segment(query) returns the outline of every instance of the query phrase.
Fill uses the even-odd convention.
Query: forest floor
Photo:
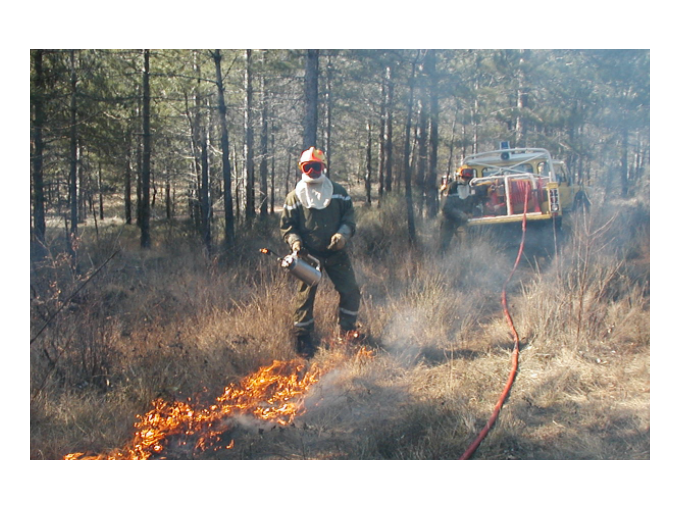
[[[420,250],[408,250],[404,234],[387,226],[401,223],[398,208],[360,209],[358,234],[350,246],[363,298],[360,321],[371,343],[363,350],[341,348],[335,343],[337,296],[325,278],[320,285],[316,309],[317,333],[323,347],[313,361],[296,358],[289,334],[294,281],[270,259],[258,254],[259,247],[277,247],[275,222],[260,225],[232,251],[205,258],[189,229],[179,223],[158,231],[154,248],[143,252],[135,246],[134,228],[113,224],[83,233],[76,269],[71,258],[56,251],[31,265],[31,459],[59,459],[72,454],[75,458],[272,459],[458,459],[482,429],[493,411],[510,371],[513,341],[501,303],[501,291],[507,281],[509,311],[520,337],[519,370],[496,423],[475,452],[475,459],[650,459],[650,283],[649,212],[632,203],[622,213],[596,208],[589,217],[571,222],[556,254],[526,249],[517,272],[508,282],[517,253],[488,234],[460,236],[447,253],[437,253],[437,226],[422,220]],[[276,380],[255,396],[254,382],[277,363]]]

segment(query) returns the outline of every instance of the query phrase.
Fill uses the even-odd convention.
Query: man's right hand
[[[291,246],[292,251],[294,252],[298,252],[302,250],[302,245],[301,241],[294,241]]]

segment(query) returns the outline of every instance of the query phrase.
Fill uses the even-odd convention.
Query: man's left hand
[[[347,238],[343,235],[338,232],[331,237],[331,241],[328,247],[329,250],[337,251],[343,249],[347,242]]]

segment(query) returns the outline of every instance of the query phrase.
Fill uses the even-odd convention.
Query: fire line
[[[66,455],[64,460],[133,460],[166,459],[176,451],[195,456],[207,451],[215,451],[234,448],[234,439],[229,437],[235,426],[234,420],[240,416],[250,416],[266,424],[274,426],[284,426],[292,424],[293,420],[305,412],[304,399],[314,385],[318,383],[322,375],[347,357],[340,356],[322,367],[315,362],[310,365],[299,359],[276,361],[226,388],[211,406],[199,407],[188,402],[170,401],[160,398],[153,401],[151,409],[142,416],[138,416],[138,421],[134,424],[135,432],[133,439],[124,447],[106,454],[92,455],[80,452]],[[372,357],[373,353],[362,348],[356,353],[356,357]]]
[[[191,449],[193,454],[211,450],[228,449],[234,447],[233,438],[227,446],[222,444],[223,436],[233,428],[232,418],[242,415],[250,415],[264,422],[277,425],[289,425],[297,415],[304,413],[304,396],[319,380],[322,370],[316,363],[308,367],[300,360],[276,361],[235,384],[228,386],[212,405],[203,408],[197,407],[187,402],[172,402],[162,399],[152,401],[152,409],[139,418],[134,427],[136,431],[131,444],[111,453],[93,456],[81,453],[73,453],[65,456],[65,460],[108,459],[144,460],[154,458],[166,458],[167,450],[175,447]]]

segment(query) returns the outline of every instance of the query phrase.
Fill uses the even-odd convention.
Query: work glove
[[[337,251],[343,249],[347,242],[347,238],[343,234],[337,233],[331,237],[331,241],[328,247],[329,250]]]
[[[296,240],[291,244],[291,248],[293,252],[300,252],[302,249],[302,242],[298,240]]]

